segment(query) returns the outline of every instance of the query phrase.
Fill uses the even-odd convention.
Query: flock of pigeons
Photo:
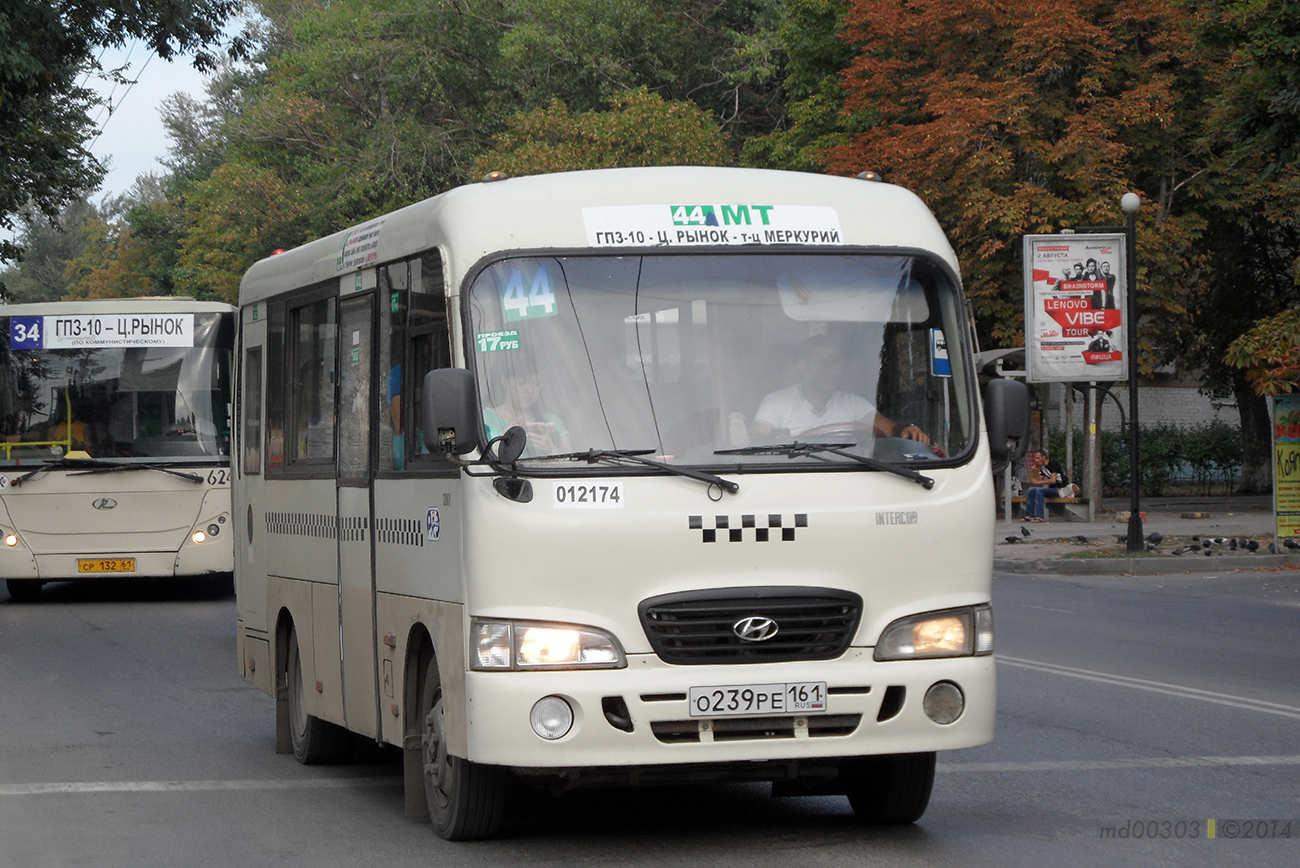
[[[1190,538],[1195,545],[1181,545],[1173,549],[1169,553],[1176,556],[1199,552],[1208,557],[1217,554],[1222,554],[1226,545],[1226,551],[1233,552],[1240,551],[1254,553],[1261,549],[1260,541],[1248,538],[1202,537],[1194,535]],[[1158,532],[1154,532],[1144,537],[1144,546],[1147,552],[1155,552],[1164,539],[1164,535]],[[1021,527],[1021,538],[1013,535],[1005,537],[1005,542],[1013,544],[1031,536],[1030,529]],[[1300,542],[1287,537],[1282,544],[1287,550],[1300,550]],[[1266,545],[1267,552],[1275,554],[1279,552],[1278,546],[1271,542]],[[1076,535],[1073,539],[1078,543],[1086,544],[1090,541],[1085,535]],[[1128,543],[1128,535],[1117,535],[1118,543],[1124,544]]]

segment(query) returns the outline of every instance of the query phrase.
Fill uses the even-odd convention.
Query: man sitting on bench
[[[1026,493],[1024,522],[1045,522],[1045,501],[1047,497],[1070,497],[1073,491],[1060,464],[1042,451],[1029,452],[1026,458],[1030,473],[1029,486]]]

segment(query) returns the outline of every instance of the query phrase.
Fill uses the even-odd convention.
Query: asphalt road
[[[930,811],[913,827],[879,830],[858,826],[843,798],[770,799],[763,785],[588,792],[527,802],[527,817],[499,841],[464,844],[443,843],[424,824],[402,817],[400,764],[374,752],[347,766],[308,768],[274,752],[272,700],[238,680],[234,652],[234,602],[227,585],[186,586],[167,582],[47,585],[38,604],[14,604],[0,589],[0,866],[443,865],[970,866],[974,865],[1300,865],[1300,571],[1146,578],[999,576],[994,587],[1000,682],[999,734],[992,746],[942,755]],[[1245,839],[1289,830],[1291,838]]]

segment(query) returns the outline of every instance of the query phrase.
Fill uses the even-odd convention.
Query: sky
[[[149,50],[133,42],[119,49],[107,49],[100,62],[105,71],[129,64],[124,77],[137,80],[137,84],[129,88],[92,77],[85,83],[106,98],[111,95],[114,110],[110,116],[106,108],[92,110],[90,117],[98,122],[102,132],[90,147],[91,153],[109,168],[101,189],[90,194],[90,200],[96,203],[128,191],[139,174],[166,171],[158,161],[167,156],[169,144],[159,111],[162,101],[172,94],[183,91],[198,99],[205,99],[205,76],[194,69],[191,58],[176,56],[169,62],[150,56]],[[0,230],[0,238],[13,240],[14,232]]]
[[[186,92],[198,99],[204,99],[205,77],[193,68],[190,57],[175,57],[169,62],[151,56],[147,48],[133,42],[120,49],[111,49],[104,56],[100,64],[107,70],[129,63],[124,77],[138,80],[133,88],[93,79],[88,84],[107,98],[111,95],[114,110],[110,116],[105,108],[90,113],[93,120],[98,117],[102,132],[90,149],[96,158],[108,166],[109,172],[100,190],[90,197],[96,203],[109,195],[118,195],[128,190],[140,174],[165,171],[158,160],[167,156],[168,142],[159,112],[162,101],[177,91]]]

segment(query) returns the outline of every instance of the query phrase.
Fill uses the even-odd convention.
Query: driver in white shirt
[[[879,413],[873,404],[864,397],[842,391],[838,388],[845,366],[842,349],[829,336],[819,335],[808,339],[802,346],[797,366],[801,380],[798,384],[768,394],[762,401],[754,417],[753,430],[758,436],[783,436],[782,430],[791,436],[855,427],[865,429],[869,426],[885,436],[896,436],[929,444],[929,437],[915,425],[899,426]]]

